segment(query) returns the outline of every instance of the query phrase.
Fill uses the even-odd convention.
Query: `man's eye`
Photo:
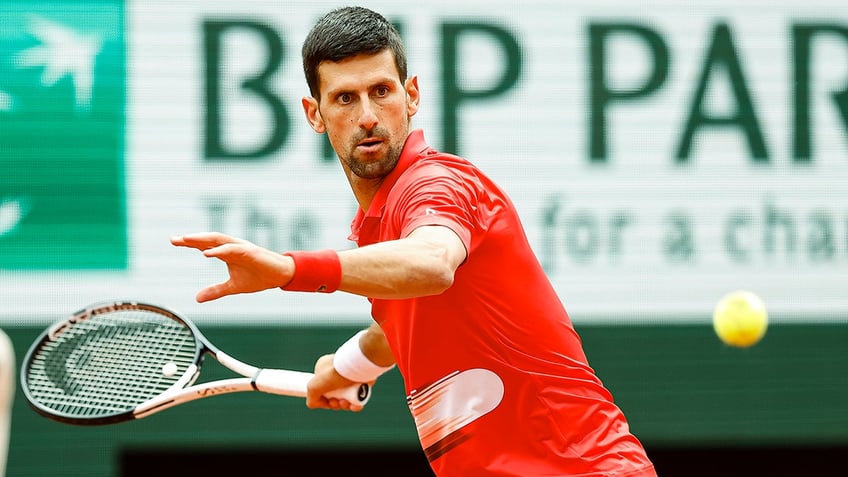
[[[339,102],[346,104],[350,103],[352,100],[352,96],[349,94],[343,94],[339,96]]]
[[[376,89],[376,92],[377,96],[383,97],[387,96],[389,92],[389,88],[385,86],[381,86]]]

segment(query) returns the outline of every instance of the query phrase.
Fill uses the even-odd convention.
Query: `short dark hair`
[[[388,48],[392,51],[401,81],[405,81],[407,76],[407,60],[401,36],[395,26],[378,13],[363,7],[343,7],[329,12],[319,19],[307,36],[302,47],[302,56],[304,72],[309,89],[313,97],[319,99],[319,88],[318,67],[322,61],[338,62],[350,57],[362,54],[377,54]]]

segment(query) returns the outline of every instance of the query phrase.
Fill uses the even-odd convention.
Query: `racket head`
[[[192,323],[170,310],[152,304],[128,301],[93,304],[50,326],[33,343],[22,362],[20,381],[25,398],[36,412],[50,419],[65,423],[83,425],[100,425],[135,419],[133,410],[139,405],[171,389],[188,386],[197,379],[206,347],[198,330]]]

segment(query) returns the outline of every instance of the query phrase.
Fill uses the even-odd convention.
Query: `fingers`
[[[210,246],[207,248],[202,249],[203,255],[208,258],[214,258],[225,259],[229,255],[237,254],[240,250],[244,250],[244,246],[240,246],[236,243],[228,243],[218,244]]]
[[[199,233],[170,237],[171,245],[194,248],[200,250],[204,250],[218,246],[223,244],[236,242],[239,241],[225,234],[214,232],[205,232]]]
[[[362,410],[363,406],[359,405],[355,405],[344,399],[329,398],[327,400],[329,404],[329,408],[335,410],[341,410],[353,412],[358,412]]]
[[[226,256],[243,250],[249,242],[233,238],[223,234],[215,233],[198,234],[172,237],[170,240],[173,245],[192,248],[199,250],[208,258],[218,258],[226,260]]]
[[[360,412],[364,407],[364,406],[352,403],[344,399],[330,398],[322,396],[313,400],[307,399],[306,404],[309,409],[321,409],[340,410],[354,412]]]
[[[228,291],[229,289],[228,282],[225,282],[216,284],[203,289],[197,293],[196,300],[198,303],[202,303],[214,300],[230,294]]]
[[[307,389],[306,406],[311,409],[322,409],[341,410],[354,412],[358,412],[362,410],[364,406],[360,404],[351,403],[349,400],[332,397],[327,397],[326,394],[350,385],[351,383],[338,374],[333,367],[333,354],[322,355],[316,362],[315,369],[315,375],[308,384]]]

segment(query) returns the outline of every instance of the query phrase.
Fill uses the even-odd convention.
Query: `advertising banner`
[[[414,121],[434,147],[468,157],[512,195],[534,247],[575,322],[682,323],[708,319],[717,300],[727,292],[747,288],[763,297],[775,321],[823,321],[844,319],[848,309],[848,21],[838,1],[662,2],[420,1],[410,5],[385,1],[362,1],[397,24],[407,44],[410,74],[418,75],[424,103]],[[198,305],[193,297],[202,287],[226,279],[226,267],[191,250],[171,247],[169,236],[215,229],[277,250],[349,248],[349,225],[357,206],[327,139],[310,130],[300,101],[307,93],[299,49],[312,23],[338,3],[255,0],[186,2],[97,0],[60,2],[5,0],[0,11],[0,324],[45,321],[100,300],[133,299],[173,307],[202,322],[368,323],[367,300],[340,292],[329,296],[270,291]]]

